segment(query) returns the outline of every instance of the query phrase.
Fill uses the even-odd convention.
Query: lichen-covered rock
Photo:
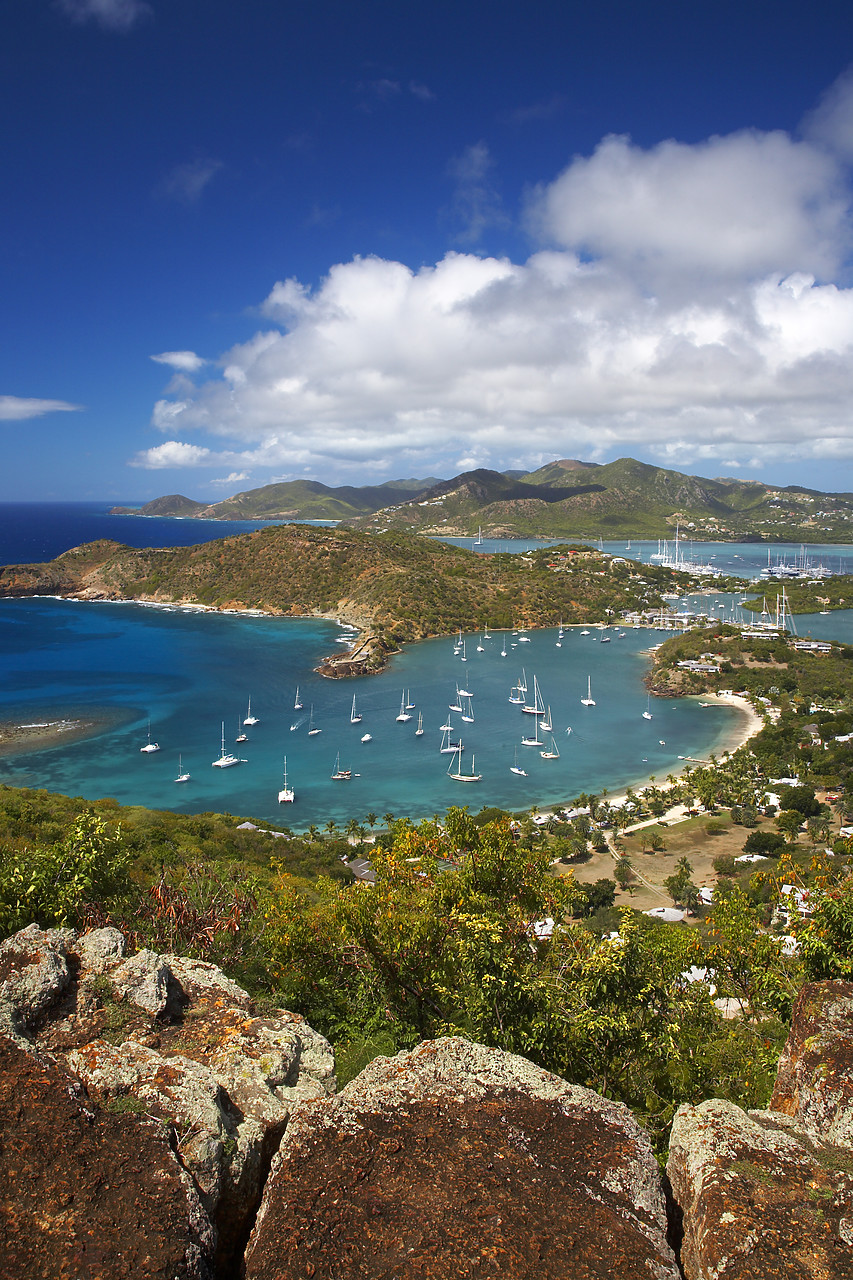
[[[108,1106],[137,1105],[143,1112],[173,1127],[178,1154],[194,1180],[218,1233],[218,1261],[226,1262],[247,1230],[257,1207],[266,1173],[294,1105],[304,1099],[327,1095],[335,1090],[334,1058],[330,1045],[301,1018],[282,1010],[256,1017],[249,994],[210,963],[144,950],[125,958],[123,937],[116,930],[102,929],[78,937],[74,930],[38,930],[33,926],[5,942],[0,950],[0,990],[5,998],[9,1030],[24,1028],[32,1050],[60,1055],[80,1077],[94,1100]]]
[[[667,1170],[674,1198],[682,1210],[684,1235],[681,1260],[686,1280],[853,1280],[853,1161],[844,1149],[817,1142],[787,1117],[772,1111],[745,1112],[731,1102],[714,1099],[695,1107],[681,1106],[672,1126]]]
[[[26,1035],[36,1029],[47,1011],[62,995],[70,981],[68,949],[76,935],[70,930],[44,930],[33,924],[0,943],[0,1025],[13,1035]]]
[[[103,1280],[208,1280],[215,1236],[192,1181],[174,1155],[163,1127],[134,1114],[114,1114],[87,1106],[80,1085],[61,1066],[39,1061],[4,1036],[0,1036],[0,1253],[2,1274],[20,1280],[94,1279]]]
[[[794,1118],[813,1136],[853,1149],[853,983],[840,980],[806,984],[799,992],[793,1009],[791,1030],[780,1060],[776,1083],[770,1104],[771,1108]]]
[[[435,1280],[470,1276],[578,1280],[617,1276],[622,1280],[678,1280],[678,1269],[665,1238],[666,1220],[660,1177],[646,1137],[625,1107],[568,1083],[516,1056],[454,1038],[425,1043],[392,1059],[378,1058],[337,1097],[306,1103],[294,1112],[274,1164],[246,1257],[246,1280],[296,1279],[341,1280],[369,1275],[372,1280]]]

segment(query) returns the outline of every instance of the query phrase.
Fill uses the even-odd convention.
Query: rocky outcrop
[[[191,1176],[218,1235],[218,1260],[228,1259],[244,1237],[254,1215],[269,1165],[294,1106],[301,1101],[335,1092],[334,1061],[330,1045],[302,1019],[283,1010],[258,1017],[247,993],[211,963],[144,950],[126,958],[123,936],[115,929],[95,930],[79,938],[73,930],[46,930],[32,926],[0,944],[0,1025],[17,1044],[62,1060],[85,1085],[90,1097],[103,1107],[133,1110],[169,1127],[182,1165]]]
[[[110,1280],[131,1277],[147,1280],[208,1280],[214,1248],[214,1232],[194,1185],[173,1151],[165,1127],[132,1115],[120,1115],[89,1106],[78,1081],[58,1064],[39,1060],[0,1033],[0,1253],[2,1274],[20,1280]]]
[[[667,1169],[674,1197],[683,1215],[682,1265],[687,1280],[853,1280],[853,983],[830,982],[805,985],[795,1004],[791,1032],[781,1060],[770,1110],[746,1112],[728,1101],[709,1100],[696,1107],[681,1106],[673,1124]]]
[[[665,1237],[666,1217],[659,1173],[645,1135],[626,1108],[539,1069],[519,1057],[454,1038],[424,1044],[392,1059],[377,1058],[338,1097],[306,1103],[294,1114],[276,1158],[246,1258],[246,1280],[272,1280],[281,1276],[336,1280],[356,1276],[414,1278],[485,1276],[579,1279],[618,1275],[623,1280],[676,1280],[679,1273]]]

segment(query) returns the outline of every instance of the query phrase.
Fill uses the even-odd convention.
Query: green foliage
[[[786,842],[783,836],[775,832],[764,830],[757,830],[750,833],[743,845],[743,852],[748,853],[756,853],[771,857],[776,855],[784,847]]]
[[[19,848],[4,848],[0,854],[0,931],[4,936],[34,922],[47,926],[63,926],[78,923],[82,909],[93,900],[111,900],[123,884],[123,876],[129,861],[129,851],[120,830],[109,827],[104,820],[89,812],[80,814],[62,838],[52,843],[39,842]]]

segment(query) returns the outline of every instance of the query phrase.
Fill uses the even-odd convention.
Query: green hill
[[[412,495],[437,482],[431,477],[423,480],[410,479],[373,486],[354,487],[350,486],[330,487],[314,480],[299,480],[276,483],[239,493],[217,503],[207,504],[178,495],[157,498],[137,509],[113,508],[112,514],[135,514],[147,516],[173,516],[228,520],[283,519],[303,520],[314,519],[340,520],[352,517],[411,499]]]
[[[258,531],[185,548],[135,550],[107,540],[86,544],[42,565],[13,565],[0,569],[0,596],[47,594],[92,599],[137,599],[263,609],[276,614],[334,616],[370,630],[387,644],[457,631],[520,626],[555,625],[562,620],[605,621],[607,610],[659,605],[661,593],[686,576],[668,570],[616,560],[588,548],[575,550],[551,548],[523,556],[481,556],[439,541],[399,532],[380,534],[294,524],[267,527]]]

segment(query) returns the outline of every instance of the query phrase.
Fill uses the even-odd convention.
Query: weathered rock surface
[[[791,1030],[779,1064],[776,1083],[770,1105],[773,1109],[796,1119],[808,1133],[842,1146],[853,1148],[853,983],[841,981],[808,983],[800,990],[793,1009]]]
[[[246,1257],[246,1280],[382,1278],[528,1277],[588,1280],[617,1276],[622,1280],[676,1280],[679,1273],[665,1238],[666,1218],[659,1174],[646,1137],[626,1108],[566,1082],[513,1055],[455,1038],[425,1043],[392,1059],[378,1058],[337,1097],[306,1103],[294,1113],[276,1157]]]
[[[57,1055],[85,1084],[90,1096],[105,1106],[135,1105],[143,1113],[173,1127],[179,1158],[198,1188],[203,1204],[218,1232],[218,1260],[228,1259],[246,1233],[256,1210],[270,1161],[296,1102],[335,1092],[334,1061],[331,1046],[302,1019],[283,1010],[257,1017],[247,993],[210,963],[143,950],[126,959],[122,935],[115,929],[95,930],[79,938],[73,930],[44,930],[32,926],[0,944],[0,1026],[36,1052]]]
[[[174,1155],[164,1127],[132,1115],[115,1115],[87,1106],[80,1084],[59,1065],[39,1061],[4,1035],[0,1038],[0,1272],[17,1280],[108,1280],[131,1277],[147,1280],[207,1280],[215,1236],[192,1181]]]
[[[746,1113],[732,1103],[716,1100],[679,1108],[672,1128],[668,1169],[674,1197],[683,1213],[682,1263],[687,1280],[770,1280],[780,1279],[853,1280],[853,983],[825,982],[805,985],[796,1000],[791,1031],[781,1059],[770,1110]]]

